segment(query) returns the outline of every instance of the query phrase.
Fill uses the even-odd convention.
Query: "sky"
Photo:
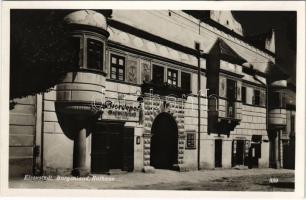
[[[289,82],[295,85],[296,75],[296,45],[297,41],[296,35],[297,31],[296,22],[296,11],[234,11],[232,13],[234,17],[242,26],[244,33],[245,37],[250,37],[263,34],[269,32],[272,28],[275,30],[276,56],[276,62],[290,77]]]

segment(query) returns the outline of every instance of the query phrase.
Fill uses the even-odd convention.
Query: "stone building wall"
[[[56,175],[57,174],[69,175],[71,173],[73,158],[73,140],[69,139],[66,135],[64,135],[63,131],[59,123],[55,110],[56,90],[52,89],[51,91],[44,94],[43,97],[43,122],[42,126],[43,126],[42,132],[43,142],[43,147],[42,151],[43,157],[43,163],[44,173]]]
[[[37,122],[37,115],[41,115],[37,111],[37,100],[36,96],[28,96],[28,97],[12,100],[15,102],[14,109],[10,110],[9,119],[9,174],[10,177],[24,176],[26,174],[31,174],[34,168],[33,163],[36,156],[34,152],[35,142],[35,136],[36,132],[39,127],[39,122]]]

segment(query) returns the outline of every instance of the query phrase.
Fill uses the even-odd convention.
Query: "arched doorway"
[[[152,132],[151,145],[151,149],[150,162],[153,167],[161,169],[172,169],[173,164],[177,164],[178,146],[178,130],[176,122],[170,114],[166,113],[160,113],[156,118],[153,123],[151,131]]]

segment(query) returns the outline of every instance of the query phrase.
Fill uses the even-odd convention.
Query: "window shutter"
[[[261,90],[260,93],[260,104],[261,106],[265,106],[266,104],[266,92],[263,90]]]
[[[236,82],[236,94],[237,92],[236,100],[239,100],[240,102],[241,98],[241,86],[242,88],[241,82]]]
[[[219,96],[224,97],[226,96],[226,78],[222,77],[220,77],[219,82]]]
[[[252,98],[252,105],[255,105],[255,95],[253,91]]]

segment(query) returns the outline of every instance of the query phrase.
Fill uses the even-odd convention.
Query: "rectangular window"
[[[181,72],[181,86],[182,90],[189,92],[191,91],[191,75],[188,73]]]
[[[260,105],[260,91],[258,90],[254,90],[254,105]]]
[[[103,43],[99,41],[92,39],[88,38],[87,41],[87,68],[92,69],[104,70],[103,69]]]
[[[237,99],[237,88],[236,84],[237,85],[236,81],[229,79],[227,79],[226,86],[226,90],[227,88],[226,93],[227,98],[229,101],[233,101]]]
[[[123,81],[126,79],[124,79],[125,75],[125,59],[124,57],[112,54],[111,56],[110,77],[112,79]]]
[[[163,84],[164,82],[164,68],[160,66],[156,65],[153,65],[153,83],[158,84]]]
[[[246,87],[242,87],[242,100],[241,98],[242,102],[242,103],[246,104],[246,95],[247,97],[246,91]]]
[[[187,132],[187,136],[186,140],[187,138],[186,145],[186,149],[195,149],[196,147],[196,137],[195,132]]]
[[[178,84],[178,71],[176,70],[168,69],[167,79],[167,83],[170,85],[177,86]]]

